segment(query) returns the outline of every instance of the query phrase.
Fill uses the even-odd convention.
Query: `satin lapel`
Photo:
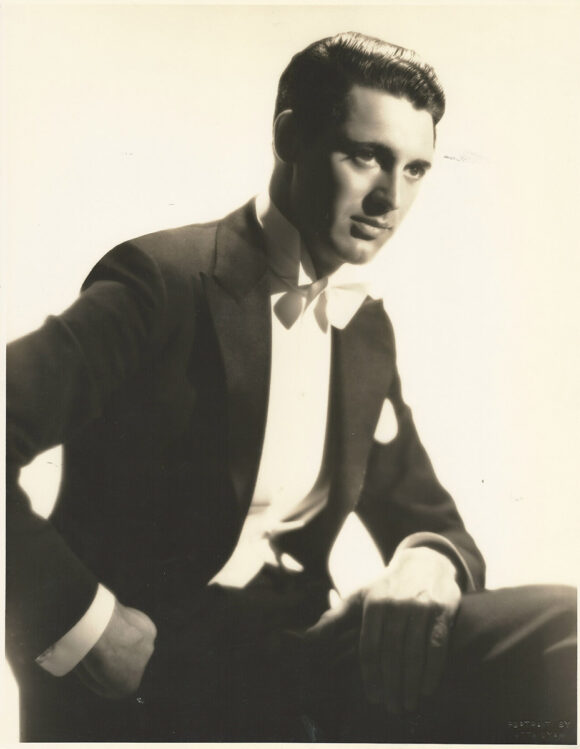
[[[394,372],[394,352],[382,303],[368,301],[361,309],[349,325],[343,330],[333,330],[333,365],[331,410],[334,442],[334,478],[332,485],[329,506],[333,513],[345,508],[352,509],[358,497],[363,484],[367,460],[380,411]]]
[[[247,215],[247,208],[225,219],[218,230],[216,267],[213,277],[204,277],[204,285],[224,364],[228,402],[228,459],[231,477],[241,512],[245,514],[250,501],[261,452],[267,409],[270,364],[271,332],[269,285],[265,255],[261,246],[261,236],[254,218]]]

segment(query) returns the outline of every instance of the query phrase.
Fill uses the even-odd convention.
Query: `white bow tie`
[[[369,293],[367,286],[362,283],[352,283],[334,284],[327,277],[311,284],[307,284],[292,288],[282,294],[273,307],[278,318],[286,328],[292,327],[303,311],[309,304],[314,303],[314,315],[321,329],[326,332],[329,324],[338,329],[343,329],[350,321]]]

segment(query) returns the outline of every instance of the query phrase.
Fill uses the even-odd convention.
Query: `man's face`
[[[393,234],[415,199],[422,179],[431,164],[434,146],[434,133],[432,117],[426,110],[418,110],[406,99],[396,97],[383,91],[355,85],[349,92],[346,102],[346,115],[342,124],[333,124],[312,144],[302,145],[294,164],[291,198],[294,217],[320,275],[330,272],[345,262],[359,264],[369,261]]]

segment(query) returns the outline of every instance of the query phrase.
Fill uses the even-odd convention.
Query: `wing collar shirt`
[[[330,468],[325,460],[331,357],[331,327],[345,328],[367,297],[379,298],[380,294],[373,283],[374,262],[360,266],[344,264],[331,276],[317,279],[311,258],[296,229],[281,213],[265,193],[256,198],[256,215],[264,233],[269,262],[272,342],[270,386],[265,436],[253,498],[237,545],[231,557],[211,582],[242,588],[267,563],[282,566],[290,572],[301,570],[299,563],[288,555],[279,553],[276,547],[276,536],[286,531],[303,526],[325,507],[329,494]],[[104,631],[113,612],[115,597],[101,584],[93,602],[81,620],[55,644],[37,658],[37,663],[55,676],[61,676],[73,669],[95,644]],[[444,537],[428,533],[416,533],[404,540],[398,548],[428,544],[441,546],[456,559],[459,567],[470,574],[458,551]],[[346,592],[346,587],[334,575],[333,580],[338,591]],[[369,573],[369,580],[381,572],[376,565]]]

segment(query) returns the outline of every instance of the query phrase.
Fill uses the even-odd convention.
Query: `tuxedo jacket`
[[[12,664],[25,666],[70,629],[88,609],[100,580],[124,603],[142,609],[159,623],[175,601],[201,590],[226,561],[235,547],[250,502],[259,464],[268,404],[271,328],[268,265],[261,231],[251,202],[220,221],[159,232],[120,245],[105,256],[90,273],[76,302],[59,317],[49,317],[42,328],[9,345],[7,365],[7,638]],[[368,298],[345,329],[333,331],[327,456],[331,470],[330,491],[326,508],[304,528],[284,535],[279,545],[310,569],[324,572],[331,546],[348,512],[356,510],[376,541],[386,563],[403,537],[424,530],[444,536],[460,553],[473,586],[483,585],[484,564],[448,493],[439,485],[401,395],[392,328],[381,303]],[[63,476],[56,505],[48,521],[36,515],[18,483],[19,470],[44,449],[63,443]],[[385,399],[391,402],[397,421],[397,435],[385,445],[372,439]]]

